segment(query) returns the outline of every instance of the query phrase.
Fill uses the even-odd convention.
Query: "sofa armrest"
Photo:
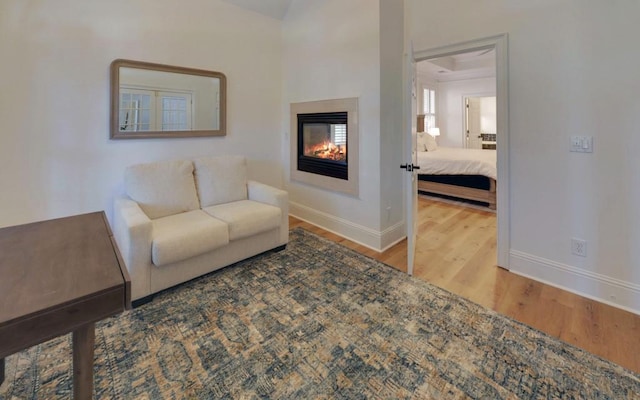
[[[248,196],[249,200],[257,201],[275,206],[281,208],[281,219],[280,232],[281,244],[285,244],[288,242],[289,230],[289,220],[288,211],[289,207],[288,192],[273,187],[256,181],[247,180]]]
[[[145,296],[151,292],[151,271],[152,225],[151,220],[142,210],[136,202],[130,199],[121,198],[115,200],[114,209],[114,236],[130,275],[132,290],[132,299],[134,300]]]

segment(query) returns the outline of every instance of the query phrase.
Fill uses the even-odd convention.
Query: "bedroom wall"
[[[438,139],[438,144],[447,147],[464,147],[465,142],[464,129],[464,116],[463,99],[467,96],[484,96],[495,95],[496,91],[496,78],[481,78],[444,82],[438,82],[436,88],[437,106],[436,113],[441,135]]]
[[[395,225],[394,235],[402,235],[402,204],[387,213],[383,222],[380,213],[388,204],[381,194],[381,148],[390,132],[384,131],[385,139],[381,138],[381,48],[380,35],[381,17],[378,1],[364,0],[329,0],[320,2],[315,0],[293,0],[283,24],[284,51],[283,72],[283,120],[289,121],[289,104],[300,102],[357,97],[359,109],[359,196],[352,196],[322,189],[287,178],[291,214],[373,248],[381,248],[389,241],[387,227]],[[290,161],[286,155],[283,159],[288,172]],[[296,134],[285,127],[285,136]],[[402,34],[402,17],[397,22]],[[287,147],[282,154],[289,154]]]
[[[111,216],[113,198],[121,193],[123,171],[127,165],[156,160],[223,154],[244,154],[249,156],[250,177],[278,186],[283,186],[280,146],[282,128],[281,111],[281,22],[217,0],[191,0],[187,4],[170,0],[142,1],[115,0],[102,2],[77,0],[39,1],[5,0],[0,3],[0,47],[2,55],[1,67],[0,117],[3,127],[0,139],[0,227],[103,209]],[[219,71],[226,74],[228,81],[228,136],[212,138],[158,139],[109,141],[109,65],[116,57]]]
[[[496,97],[492,95],[493,96],[481,97],[480,102],[480,125],[482,133],[497,133],[497,110]]]
[[[510,266],[512,271],[640,313],[640,254],[637,249],[640,238],[640,156],[640,138],[637,127],[640,104],[637,100],[640,82],[636,77],[640,66],[640,53],[634,51],[640,30],[635,17],[640,14],[640,2],[623,0],[605,2],[594,0],[487,1],[461,0],[454,3],[424,0],[411,0],[412,36],[416,50],[423,50],[503,33],[509,34],[509,141],[511,204]],[[570,135],[594,136],[594,152],[590,154],[569,152]],[[571,255],[571,237],[587,240],[587,257]]]

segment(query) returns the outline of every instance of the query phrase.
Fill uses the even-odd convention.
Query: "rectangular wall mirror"
[[[226,135],[226,76],[219,72],[119,59],[111,63],[111,122],[110,139],[117,139],[221,136]]]

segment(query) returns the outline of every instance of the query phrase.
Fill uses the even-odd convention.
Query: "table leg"
[[[89,323],[79,328],[73,332],[73,367],[74,373],[73,380],[74,400],[92,399],[93,395],[93,364],[95,336],[95,323]]]

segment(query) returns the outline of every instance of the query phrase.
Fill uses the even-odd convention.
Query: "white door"
[[[465,116],[466,114],[465,122],[466,146],[467,148],[482,149],[481,129],[481,99],[478,97],[467,97],[465,100]]]
[[[413,48],[405,57],[405,69],[407,78],[405,82],[404,104],[405,122],[403,125],[406,145],[404,155],[407,164],[403,164],[401,167],[406,169],[405,177],[406,199],[407,248],[407,273],[413,276],[417,228],[417,179],[414,167],[417,163],[417,154],[416,150],[417,138],[417,98],[416,65],[413,54]]]

